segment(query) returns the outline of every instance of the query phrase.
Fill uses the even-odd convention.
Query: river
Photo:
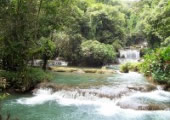
[[[57,73],[53,83],[60,87],[60,89],[56,91],[52,89],[48,88],[40,88],[32,94],[22,95],[13,95],[9,97],[2,102],[2,109],[3,115],[10,113],[12,117],[16,116],[21,120],[170,120],[170,93],[162,90],[159,86],[154,87],[146,80],[144,76],[138,73],[133,72],[127,73],[119,73],[111,75],[88,74],[66,73]],[[147,106],[155,106],[152,108]]]
[[[4,118],[9,112],[13,118],[17,117],[20,120],[170,120],[170,92],[162,90],[160,86],[153,85],[152,83],[149,83],[143,75],[135,72],[124,73],[120,73],[115,66],[112,68],[116,69],[117,73],[108,75],[100,74],[91,74],[69,73],[55,73],[55,79],[51,81],[51,83],[45,87],[40,86],[38,89],[34,90],[32,94],[26,94],[22,95],[20,94],[12,95],[6,99],[2,101],[2,108],[1,110]],[[140,58],[138,50],[121,50],[120,53],[121,58],[118,60],[122,63],[129,61],[138,61]]]

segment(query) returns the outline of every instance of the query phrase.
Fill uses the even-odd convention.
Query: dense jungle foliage
[[[38,78],[33,79],[29,76],[33,76],[38,72],[41,79],[46,79],[46,75],[39,74],[43,72],[43,71],[33,68],[29,69],[28,65],[29,61],[33,61],[35,59],[43,59],[43,64],[42,68],[46,70],[47,63],[49,59],[53,59],[57,57],[61,57],[65,60],[69,62],[70,65],[101,66],[106,64],[115,62],[119,52],[119,49],[129,46],[146,43],[147,47],[144,51],[144,61],[142,64],[142,72],[152,75],[154,79],[161,82],[168,81],[169,76],[170,56],[170,12],[170,0],[144,0],[129,2],[131,1],[111,0],[36,0],[0,0],[0,63],[1,69],[6,71],[1,72],[1,77],[6,77],[9,84],[16,83],[23,86],[27,86],[26,88],[36,81],[41,80]],[[9,74],[19,77],[19,79],[11,78]],[[17,84],[12,87],[17,88]],[[25,87],[21,88],[25,90]]]

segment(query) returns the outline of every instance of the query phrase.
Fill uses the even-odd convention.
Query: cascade
[[[120,53],[119,63],[133,62],[136,62],[140,60],[140,51],[136,49],[128,49],[124,50],[121,50],[119,51]]]

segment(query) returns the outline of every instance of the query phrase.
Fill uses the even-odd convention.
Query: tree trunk
[[[34,65],[34,57],[32,57],[31,62],[31,67],[35,66]]]
[[[43,64],[42,68],[45,72],[47,68],[47,66],[48,60],[46,55],[44,55],[43,58]]]
[[[40,2],[39,6],[36,20],[35,25],[35,31],[36,29],[34,39],[37,40],[37,37],[39,33],[39,18],[42,6],[43,0],[40,0]]]

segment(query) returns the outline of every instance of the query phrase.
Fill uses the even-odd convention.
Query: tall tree
[[[28,59],[29,49],[31,48],[31,44],[33,39],[33,34],[35,30],[34,28],[36,15],[36,7],[37,3],[35,1],[31,0],[16,0],[10,1],[11,0],[4,2],[1,1],[0,6],[0,21],[1,31],[0,29],[1,43],[2,47],[1,48],[1,52],[3,63],[3,68],[7,70],[14,70],[14,71],[23,69],[26,65]]]

